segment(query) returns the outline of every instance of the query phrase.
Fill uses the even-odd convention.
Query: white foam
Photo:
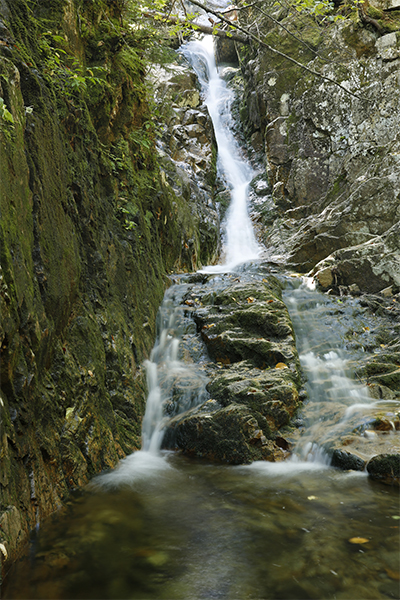
[[[141,450],[134,453],[122,460],[112,472],[100,475],[91,482],[91,486],[98,487],[113,488],[122,485],[133,485],[143,480],[150,479],[156,480],[166,472],[174,468],[167,462],[165,455],[158,454]]]

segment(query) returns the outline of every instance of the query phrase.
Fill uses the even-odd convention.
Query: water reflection
[[[237,467],[207,465],[165,452],[161,458],[168,471],[154,469],[151,478],[137,476],[137,471],[131,464],[131,478],[127,475],[116,488],[98,488],[94,494],[89,490],[74,499],[56,521],[47,525],[42,531],[32,563],[22,562],[16,565],[12,582],[5,591],[4,598],[103,598],[159,599],[244,598],[288,599],[311,598],[363,599],[398,598],[398,520],[394,519],[399,514],[398,495],[393,489],[374,484],[362,473],[345,473],[313,463],[258,463]],[[352,537],[367,540],[363,543],[350,543]]]

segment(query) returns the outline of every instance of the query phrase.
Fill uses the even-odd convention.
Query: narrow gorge
[[[398,487],[400,479],[400,114],[400,11],[396,5],[328,8],[322,16],[302,8],[258,2],[224,12],[249,33],[245,43],[184,32],[168,37],[164,24],[144,28],[139,7],[114,0],[54,0],[50,2],[0,1],[1,336],[1,543],[5,598],[398,598]],[[212,18],[227,4],[210,5]],[[210,15],[200,14],[199,24],[209,24]]]

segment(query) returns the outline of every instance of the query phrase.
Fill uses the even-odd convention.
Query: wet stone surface
[[[280,433],[281,429],[289,425],[300,403],[299,392],[301,383],[300,368],[292,326],[287,310],[281,299],[281,285],[275,277],[269,275],[261,281],[252,281],[241,277],[223,276],[209,286],[196,286],[190,289],[183,300],[190,310],[211,359],[203,367],[209,379],[207,389],[211,398],[202,404],[176,416],[167,424],[163,447],[179,449],[191,455],[234,464],[247,463],[256,460],[281,460],[289,456],[289,444]]]

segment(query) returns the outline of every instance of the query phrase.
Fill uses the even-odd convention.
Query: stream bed
[[[314,463],[254,463],[249,466],[217,466],[194,461],[173,453],[163,453],[158,457],[136,453],[136,464],[130,464],[135,476],[117,487],[82,492],[72,499],[59,515],[43,527],[38,538],[31,541],[31,558],[16,564],[3,598],[184,599],[238,598],[277,599],[326,599],[361,600],[399,597],[398,564],[399,531],[398,526],[399,503],[397,490],[371,481],[364,473],[344,472]]]

